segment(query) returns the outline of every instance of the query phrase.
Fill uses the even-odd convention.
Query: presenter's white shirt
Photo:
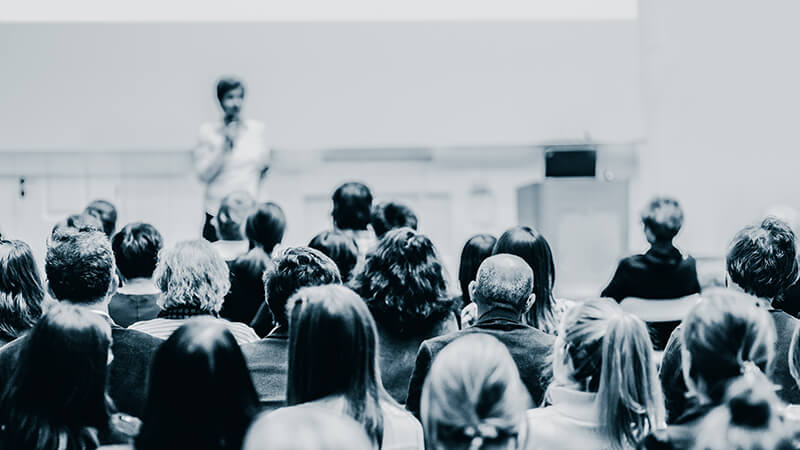
[[[224,125],[221,121],[203,124],[200,129],[199,142],[193,153],[195,168],[201,181],[206,184],[205,195],[205,209],[211,216],[216,216],[218,208],[223,197],[234,191],[245,191],[257,198],[262,170],[269,165],[270,153],[267,143],[265,125],[260,121],[245,119],[241,124],[233,148],[225,154],[225,144]],[[218,171],[214,170],[215,163],[221,154],[223,159],[222,166]]]

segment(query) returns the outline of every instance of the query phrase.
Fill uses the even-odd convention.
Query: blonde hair
[[[602,433],[606,436],[612,448],[620,448],[634,444],[650,431],[663,425],[665,421],[665,408],[651,343],[646,325],[638,318],[624,311],[614,302],[607,299],[593,299],[577,305],[568,311],[561,325],[554,349],[554,372],[556,383],[566,381],[558,379],[560,370],[569,381],[579,384],[583,390],[596,393],[597,410],[603,413],[599,419]]]
[[[216,313],[221,309],[224,298],[230,287],[228,268],[225,262],[208,242],[204,240],[192,240],[177,243],[174,247],[160,251],[159,261],[154,274],[154,281],[163,294],[158,304],[163,308],[186,305],[197,307],[205,311]]]
[[[421,399],[421,415],[426,437],[426,447],[433,449],[441,447],[452,448],[488,449],[496,447],[495,443],[503,445],[510,439],[524,436],[525,412],[530,405],[529,393],[521,381],[516,365],[506,347],[495,338],[489,335],[475,333],[458,339],[445,347],[435,359],[424,384]]]

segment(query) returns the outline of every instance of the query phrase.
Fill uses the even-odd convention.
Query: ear
[[[115,270],[114,272],[111,281],[110,281],[107,293],[107,297],[110,297],[114,295],[117,291],[119,284],[119,279],[117,274]]]
[[[477,288],[477,284],[475,280],[469,282],[468,287],[470,297],[473,301],[476,297]]]
[[[536,297],[536,293],[532,293],[528,298],[526,301],[525,307],[523,311],[523,314],[529,311],[533,306],[535,302]]]
[[[46,291],[48,296],[54,300],[58,301],[58,299],[53,292],[50,285],[49,280],[45,280]]]

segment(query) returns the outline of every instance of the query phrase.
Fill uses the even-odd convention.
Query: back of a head
[[[2,448],[58,448],[59,439],[66,436],[67,440],[88,438],[83,431],[87,426],[105,430],[108,424],[110,407],[106,394],[107,365],[111,340],[110,325],[100,315],[82,307],[63,303],[52,306],[32,329],[23,345],[14,373],[5,385],[0,404],[1,419],[5,430],[0,439],[6,443],[10,441],[25,445],[9,445]]]
[[[555,268],[551,249],[546,239],[534,229],[526,226],[519,226],[510,229],[503,233],[497,241],[493,250],[493,254],[505,253],[519,256],[528,263],[534,273],[534,292],[536,296],[535,302],[527,316],[528,322],[535,327],[548,331],[549,327],[554,326],[553,302],[552,291],[555,280]]]
[[[123,277],[128,280],[136,278],[151,278],[158,261],[158,255],[163,245],[163,240],[161,235],[155,227],[146,223],[136,222],[127,225],[114,235],[111,242],[117,268]]]
[[[175,331],[159,348],[154,356],[149,377],[148,396],[143,420],[144,424],[136,442],[136,449],[187,448],[220,449],[239,449],[247,427],[257,411],[258,401],[243,355],[232,334],[222,323],[209,318],[193,318]]]
[[[592,299],[574,306],[563,318],[553,352],[553,365],[554,385],[578,385],[588,392],[596,392],[598,409],[605,412],[598,420],[611,448],[622,448],[633,445],[647,433],[662,424],[665,419],[664,403],[650,339],[646,325],[634,315],[625,312],[614,302],[608,299]]]
[[[644,225],[652,234],[656,242],[671,242],[680,230],[683,224],[684,215],[680,205],[677,200],[667,197],[657,197],[652,200],[644,210],[641,215],[641,220]]]
[[[461,252],[458,279],[464,301],[464,306],[470,302],[468,284],[475,279],[480,265],[487,257],[491,256],[494,247],[497,241],[495,237],[489,234],[478,234],[467,240]]]
[[[288,249],[279,257],[275,259],[274,264],[270,266],[264,274],[266,299],[276,322],[280,325],[284,326],[288,325],[286,310],[289,298],[300,289],[304,287],[341,283],[341,279],[338,269],[332,260],[319,251],[308,247],[294,247]]]
[[[798,275],[798,262],[796,256],[796,236],[788,224],[769,216],[756,226],[749,226],[740,231],[732,240],[726,260],[726,267],[729,278],[746,292],[757,297],[772,300],[797,281]]]
[[[318,250],[333,260],[336,264],[338,268],[343,282],[348,282],[357,263],[359,253],[357,244],[353,237],[340,231],[332,230],[334,231],[324,231],[316,235],[309,243],[308,247]]]
[[[53,233],[49,239],[45,263],[45,269],[49,287],[56,299],[61,300],[67,300],[74,303],[94,303],[105,298],[115,280],[115,269],[114,256],[108,238],[101,231],[80,231],[69,228],[64,228]]]
[[[84,211],[84,213],[92,215],[99,219],[102,224],[102,230],[109,238],[113,235],[115,230],[117,219],[117,211],[114,205],[110,201],[98,199],[91,202]]]
[[[408,228],[401,228],[387,233],[379,242],[376,248],[367,255],[363,268],[354,277],[350,284],[367,302],[380,327],[397,334],[413,336],[426,333],[452,310],[452,301],[446,297],[446,285],[444,272],[433,245],[427,237]]]
[[[433,449],[483,449],[506,448],[510,439],[520,439],[525,423],[525,412],[530,405],[529,395],[520,378],[517,368],[506,347],[493,336],[475,333],[461,337],[445,347],[435,358],[424,384],[421,399],[421,416],[426,438],[426,447]]]
[[[380,239],[387,232],[393,229],[406,227],[416,230],[418,223],[417,217],[411,209],[403,204],[395,202],[383,202],[374,206],[372,209],[370,222],[376,235]]]
[[[506,307],[520,313],[524,312],[532,292],[533,284],[533,274],[530,268],[524,260],[518,256],[507,254],[498,254],[489,257],[481,264],[476,277],[474,292],[475,296],[473,300],[488,308],[495,307]]]
[[[9,241],[0,239],[0,339],[10,341],[18,337],[25,331],[31,328],[42,315],[42,303],[44,299],[44,291],[40,275],[30,247],[22,241]]]
[[[71,215],[54,225],[51,231],[50,239],[53,239],[53,237],[70,231],[79,231],[83,232],[88,231],[97,231],[104,232],[102,221],[95,215],[84,212],[84,213]]]
[[[764,375],[756,370],[744,374],[731,383],[727,390],[723,404],[710,411],[703,420],[696,435],[695,450],[789,450],[797,448],[793,443],[793,429],[781,418],[784,407],[774,391],[774,387]]]
[[[240,240],[244,239],[244,229],[245,223],[253,209],[255,202],[251,195],[244,191],[236,191],[225,196],[222,200],[216,217],[217,229],[217,235],[222,240]]]
[[[318,407],[309,406],[305,407],[284,408],[263,416],[256,420],[250,428],[245,439],[243,450],[271,450],[275,449],[290,450],[339,450],[343,449],[362,450],[372,450],[372,446],[363,429],[352,418]]]
[[[708,397],[714,405],[721,402],[730,381],[739,376],[747,365],[751,363],[765,373],[769,373],[774,353],[776,334],[774,325],[767,310],[757,305],[757,299],[745,294],[727,289],[713,289],[703,292],[703,298],[691,311],[682,323],[680,336],[683,349],[686,353],[683,359],[684,375],[688,385],[705,386],[705,392],[699,393]],[[703,380],[700,384],[693,380]]]
[[[276,246],[282,242],[286,226],[286,220],[284,212],[280,206],[271,202],[267,202],[259,205],[247,218],[245,228],[245,235],[250,241],[252,246],[259,246],[263,248],[265,252],[271,253]]]
[[[347,401],[349,408],[348,414],[363,425],[372,441],[380,442],[383,421],[378,402],[382,390],[378,368],[378,339],[375,324],[364,302],[356,293],[340,284],[302,288],[290,300],[288,381],[287,386],[287,401],[289,405],[301,404],[331,396],[342,395]]]
[[[230,287],[229,270],[224,260],[206,240],[199,240],[183,241],[161,251],[156,269],[153,275],[155,283],[162,293],[162,307],[166,309],[171,307],[180,306],[194,307],[210,313],[217,313],[221,308],[224,298]]]
[[[335,227],[342,230],[366,230],[370,220],[373,196],[371,192],[365,184],[357,182],[349,182],[343,184],[336,189],[332,197],[333,205],[332,217]]]

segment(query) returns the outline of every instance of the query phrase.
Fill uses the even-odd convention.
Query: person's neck
[[[103,299],[98,300],[94,302],[75,302],[68,300],[60,300],[71,304],[87,308],[87,309],[107,315],[109,314],[108,305],[108,299],[104,297]]]
[[[150,277],[138,277],[136,278],[126,279],[123,284],[117,291],[122,294],[137,295],[155,294],[160,292]]]
[[[671,240],[669,241],[655,241],[650,244],[652,249],[656,250],[665,251],[671,250],[674,246]]]
[[[228,125],[234,122],[241,122],[241,116],[239,115],[226,115],[223,117],[223,121],[225,125]]]
[[[522,320],[522,313],[513,310],[510,306],[506,305],[498,305],[486,304],[480,301],[473,300],[477,305],[478,320],[486,314],[495,311],[504,311],[515,320],[520,321]]]

